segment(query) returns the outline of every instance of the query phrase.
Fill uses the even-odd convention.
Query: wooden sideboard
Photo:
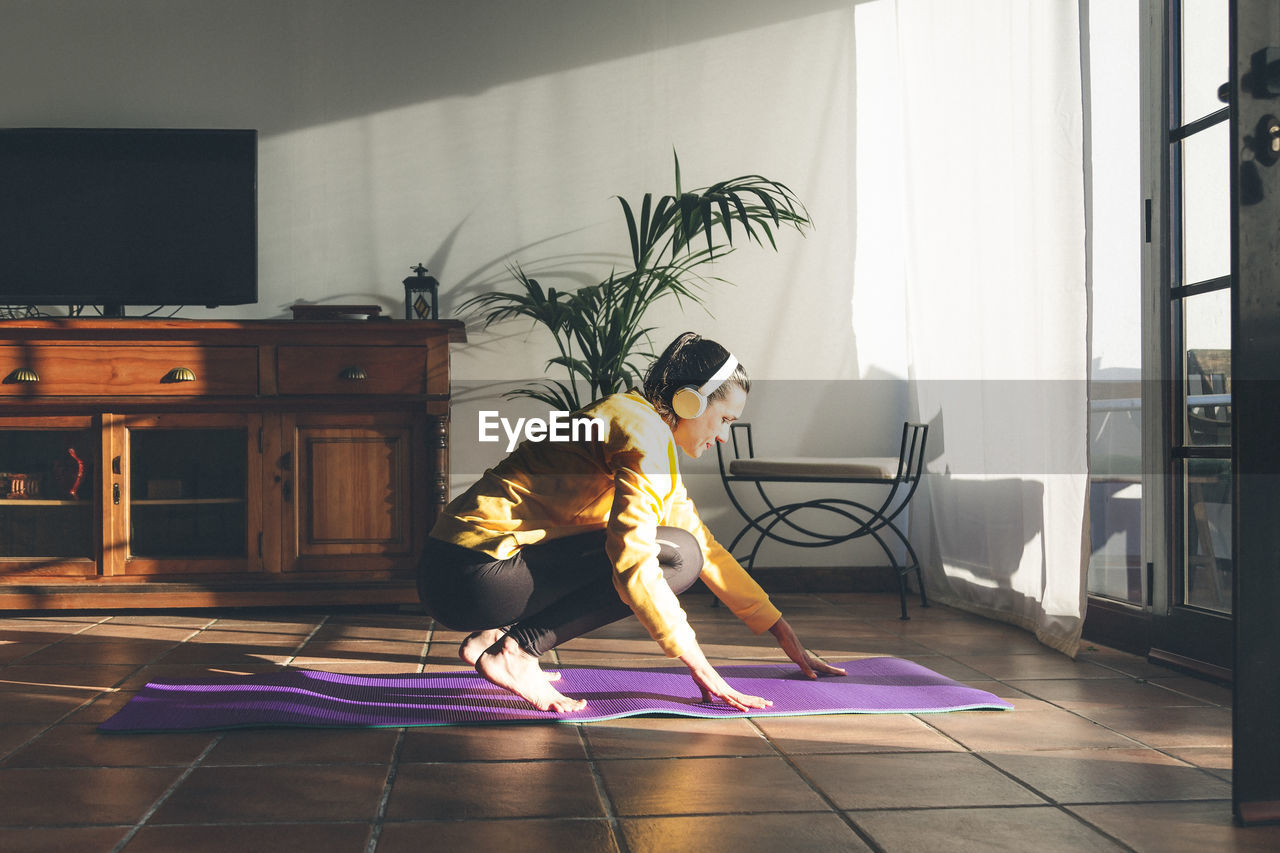
[[[415,602],[414,569],[427,532],[448,497],[449,345],[466,340],[462,322],[381,320],[339,322],[47,319],[0,322],[0,609],[110,608]]]

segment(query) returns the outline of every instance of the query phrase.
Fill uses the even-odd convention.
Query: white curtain
[[[859,223],[872,216],[881,232],[885,213],[899,223],[913,414],[931,424],[928,476],[912,518],[913,539],[925,546],[928,587],[937,600],[1031,629],[1044,643],[1074,656],[1084,615],[1087,557],[1087,318],[1081,81],[1077,0],[879,0],[859,15],[859,96],[880,107],[876,116],[859,106],[859,176],[878,175],[884,198],[860,196]]]

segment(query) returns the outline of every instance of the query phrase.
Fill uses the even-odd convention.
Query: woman
[[[675,339],[648,369],[643,388],[607,397],[579,413],[606,424],[602,441],[525,442],[444,509],[428,540],[419,572],[419,592],[427,612],[447,627],[473,632],[461,644],[458,655],[491,682],[522,697],[541,710],[581,711],[586,701],[563,696],[552,684],[560,675],[541,671],[537,658],[559,644],[634,613],[667,655],[684,661],[705,702],[720,700],[739,710],[769,707],[769,699],[740,693],[727,684],[705,658],[676,596],[699,578],[756,634],[768,630],[807,677],[845,672],[811,657],[763,590],[705,528],[686,492],[678,470],[676,448],[695,458],[728,437],[729,425],[741,416],[751,384],[745,370],[721,345],[688,332]]]

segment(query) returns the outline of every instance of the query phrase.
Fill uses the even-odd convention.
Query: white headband
[[[699,393],[705,397],[715,392],[733,373],[738,365],[738,361],[734,355],[729,354],[726,361],[706,383],[699,389]]]

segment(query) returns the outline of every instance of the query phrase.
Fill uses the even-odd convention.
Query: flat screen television
[[[0,305],[101,306],[103,315],[122,316],[126,306],[238,305],[257,302],[257,134],[255,130],[41,129],[0,129]]]

